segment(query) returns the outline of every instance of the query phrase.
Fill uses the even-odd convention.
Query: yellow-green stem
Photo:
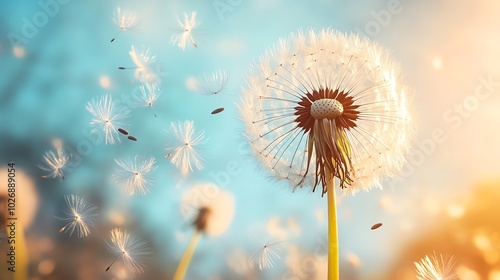
[[[190,262],[193,255],[201,234],[197,229],[193,234],[183,255],[180,261],[176,271],[174,275],[174,280],[183,280],[185,277],[186,272]]]
[[[328,280],[339,280],[339,252],[338,241],[337,218],[336,210],[335,189],[335,177],[328,173],[327,193],[328,213]]]

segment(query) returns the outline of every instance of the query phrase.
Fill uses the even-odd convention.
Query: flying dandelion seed
[[[64,218],[62,218],[66,224],[61,228],[60,228],[59,232],[69,232],[70,237],[75,230],[79,238],[85,237],[89,235],[91,230],[94,225],[94,221],[97,216],[97,207],[89,205],[80,197],[75,195],[69,195],[65,196],[66,206],[64,213]]]
[[[139,23],[136,16],[131,14],[127,12],[122,12],[121,8],[119,6],[116,11],[114,13],[113,20],[114,22],[120,29],[116,36],[111,39],[111,42],[115,41],[115,40],[121,33],[122,32],[128,30],[136,30],[139,25]]]
[[[136,101],[139,106],[145,106],[151,108],[152,111],[154,116],[157,117],[157,116],[153,108],[153,105],[161,94],[161,90],[159,89],[159,85],[157,84],[146,83],[145,85],[141,85],[139,86],[139,90],[134,93],[134,97]]]
[[[137,141],[137,138],[133,136],[129,135],[128,137],[127,135],[127,139],[131,140],[132,141]]]
[[[250,75],[248,88],[244,90],[239,106],[246,128],[245,134],[256,156],[275,178],[286,181],[295,188],[310,187],[313,193],[320,184],[322,195],[327,194],[329,223],[328,232],[330,248],[338,248],[337,224],[334,186],[337,180],[341,188],[352,194],[362,189],[367,190],[373,187],[381,187],[381,180],[394,175],[405,161],[405,155],[409,152],[410,121],[405,94],[405,88],[401,84],[401,77],[394,62],[389,59],[386,51],[369,40],[353,35],[344,35],[331,30],[323,30],[318,33],[312,32],[292,34],[289,39],[282,39],[262,57],[254,73]],[[328,251],[329,279],[338,279],[338,249]]]
[[[156,56],[150,53],[150,49],[142,47],[138,50],[132,45],[129,54],[132,60],[136,67],[118,67],[118,69],[123,70],[135,69],[134,77],[143,83],[159,83],[159,78],[154,69],[153,66],[156,61]]]
[[[221,70],[217,70],[217,71],[209,75],[204,75],[198,78],[196,82],[196,88],[200,93],[209,94],[217,94],[224,90],[227,84],[228,80],[228,75],[226,71]]]
[[[147,158],[142,158],[137,155],[132,159],[128,158],[128,159],[119,160],[115,159],[115,161],[119,167],[116,171],[114,175],[114,180],[118,183],[125,187],[126,190],[129,195],[133,195],[137,194],[141,195],[145,195],[149,193],[149,187],[152,183],[151,174],[158,168],[154,166],[156,162],[154,157]]]
[[[146,261],[146,256],[150,253],[146,247],[146,242],[140,240],[136,240],[131,237],[126,231],[119,228],[116,228],[110,231],[111,237],[110,242],[106,241],[107,248],[109,252],[110,252],[117,257],[106,269],[107,272],[117,260],[121,258],[126,268],[135,273],[143,273],[142,263]]]
[[[276,247],[283,241],[274,239],[264,243],[255,237],[262,245],[255,253],[251,258],[258,266],[260,270],[274,267],[276,260],[281,259],[279,247]]]
[[[117,127],[122,127],[126,126],[124,120],[129,116],[129,110],[125,107],[114,104],[111,95],[106,94],[98,100],[93,99],[92,102],[88,102],[86,108],[92,115],[93,117],[90,123],[95,133],[104,134],[105,144],[114,144],[121,141],[119,137]]]
[[[122,128],[118,128],[118,131],[124,135],[128,135],[129,134],[128,131]]]
[[[203,130],[197,133],[195,131],[194,121],[185,121],[183,122],[171,123],[171,130],[167,132],[169,137],[167,141],[168,145],[166,149],[168,153],[166,158],[170,155],[172,164],[174,164],[177,168],[181,170],[182,174],[185,175],[193,171],[193,164],[196,169],[201,170],[203,167],[203,157],[198,153],[199,146],[204,144],[206,141]]]
[[[56,151],[47,151],[43,156],[43,164],[36,165],[41,169],[50,173],[47,175],[42,175],[41,178],[45,179],[48,177],[56,178],[57,177],[64,179],[64,173],[70,160],[69,156],[63,148],[62,142],[58,138],[52,143]]]
[[[177,44],[179,48],[185,49],[187,44],[188,47],[192,45],[197,49],[197,45],[193,37],[193,33],[194,29],[198,26],[198,22],[196,22],[196,12],[192,12],[190,17],[187,13],[184,13],[184,19],[183,23],[179,17],[177,17],[177,20],[180,26],[179,33],[171,36],[170,43],[173,45]]]
[[[432,256],[427,255],[418,262],[414,263],[416,267],[417,277],[420,280],[445,280],[458,279],[456,275],[452,270],[455,263],[453,256],[449,257],[445,257],[441,254],[437,255],[434,251]]]

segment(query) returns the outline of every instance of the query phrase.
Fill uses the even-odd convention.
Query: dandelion
[[[183,122],[171,123],[171,131],[167,131],[169,137],[168,141],[168,146],[166,149],[168,153],[165,158],[171,157],[171,161],[176,167],[180,169],[183,175],[185,175],[193,171],[193,164],[196,169],[201,170],[203,167],[203,159],[198,150],[198,146],[203,145],[206,141],[203,130],[197,133],[195,131],[195,127],[193,121],[185,121]]]
[[[444,257],[440,253],[439,256],[434,252],[432,256],[427,255],[418,262],[414,263],[416,267],[417,277],[420,280],[446,280],[457,279],[457,277],[452,271],[455,261],[453,257]]]
[[[81,197],[74,195],[65,196],[66,206],[64,213],[64,218],[62,218],[66,224],[61,228],[60,228],[59,232],[69,232],[70,237],[76,229],[79,238],[88,236],[92,227],[94,226],[94,221],[97,216],[96,209],[97,211],[97,207],[87,204]]]
[[[228,228],[234,215],[234,199],[230,194],[221,190],[216,186],[212,184],[199,184],[190,189],[183,197],[182,207],[182,213],[187,219],[192,220],[192,224],[195,230],[180,261],[174,276],[174,280],[180,280],[184,279],[188,267],[200,237],[203,233],[209,236],[218,236],[225,232]]]
[[[250,75],[248,88],[244,92],[239,107],[247,127],[246,135],[255,155],[272,173],[275,178],[287,181],[294,187],[310,187],[314,192],[319,184],[322,194],[328,194],[330,248],[337,248],[337,238],[334,184],[336,180],[342,189],[347,188],[347,192],[354,193],[359,190],[382,186],[380,181],[394,174],[403,165],[408,149],[408,139],[410,132],[410,120],[406,102],[405,89],[400,83],[401,77],[394,62],[389,59],[385,51],[374,43],[354,35],[343,35],[330,30],[324,30],[319,33],[311,31],[307,33],[300,32],[287,40],[283,39],[261,59],[254,74]],[[338,278],[338,252],[330,249],[329,266],[330,279]]]
[[[204,74],[203,76],[199,77],[196,83],[196,87],[199,92],[207,94],[217,94],[224,90],[227,84],[228,80],[228,75],[226,71],[221,70],[217,70],[217,71],[209,75]]]
[[[43,156],[43,164],[38,165],[39,168],[50,173],[41,177],[43,178],[51,177],[53,178],[60,177],[64,180],[64,173],[70,160],[69,156],[63,148],[62,140],[55,139],[52,144],[56,151],[47,151]]]
[[[120,30],[115,37],[114,36],[111,40],[112,43],[121,33],[122,32],[128,30],[136,30],[139,25],[139,21],[138,21],[136,16],[131,14],[127,12],[122,12],[121,8],[119,6],[116,11],[114,13],[113,20],[116,26],[117,25],[120,29]]]
[[[94,133],[103,134],[106,144],[114,144],[121,141],[117,131],[118,127],[126,126],[124,120],[129,116],[129,110],[125,107],[115,104],[112,99],[111,95],[106,94],[98,100],[93,99],[92,102],[88,102],[86,108],[92,115],[93,117],[90,123]]]
[[[279,240],[273,239],[265,243],[261,241],[256,237],[255,237],[261,244],[261,246],[255,253],[251,258],[258,266],[260,270],[274,267],[276,259],[281,259],[280,250],[276,247],[283,241]]]
[[[150,49],[142,47],[138,50],[133,46],[131,46],[131,50],[129,54],[136,67],[117,67],[121,70],[135,69],[134,77],[143,83],[158,83],[159,79],[153,68],[153,65],[156,61],[156,56],[150,53]]]
[[[128,194],[131,195],[137,194],[141,195],[145,195],[149,193],[149,187],[152,183],[151,173],[152,173],[156,170],[155,161],[156,163],[154,156],[147,159],[139,157],[140,156],[136,155],[133,160],[129,158],[121,160],[115,159],[115,161],[119,167],[114,175],[114,178],[116,182],[124,186]]]
[[[126,231],[119,228],[116,228],[110,231],[111,237],[110,242],[106,241],[106,244],[109,252],[116,256],[116,258],[106,269],[107,272],[111,267],[117,260],[121,258],[126,268],[131,271],[135,273],[143,273],[142,264],[146,259],[146,255],[150,254],[146,246],[146,242],[140,240],[136,240],[131,237]]]
[[[143,106],[150,107],[155,117],[157,117],[155,111],[154,113],[153,105],[161,94],[161,90],[160,90],[158,85],[156,84],[147,83],[139,86],[139,91],[134,92],[134,97],[139,106]]]
[[[193,37],[193,33],[194,29],[198,26],[198,22],[196,22],[196,12],[192,12],[190,18],[187,13],[184,13],[184,21],[183,23],[179,17],[176,18],[180,26],[179,33],[171,36],[170,43],[173,45],[177,44],[178,47],[184,50],[187,44],[188,46],[193,45],[196,49],[197,45]]]

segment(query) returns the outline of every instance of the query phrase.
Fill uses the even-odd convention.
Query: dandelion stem
[[[335,189],[335,178],[329,171],[326,177],[329,180],[327,184],[328,218],[328,280],[339,280],[339,266],[338,243],[337,218],[336,210]]]
[[[196,230],[190,240],[188,246],[185,251],[180,261],[176,271],[174,275],[174,280],[183,280],[185,277],[186,272],[194,252],[200,236],[200,231]]]

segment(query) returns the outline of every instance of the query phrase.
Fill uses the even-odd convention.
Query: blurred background
[[[193,231],[192,220],[183,215],[183,194],[199,183],[213,183],[234,197],[234,216],[228,229],[220,236],[202,236],[185,279],[326,279],[325,243],[327,230],[326,199],[307,190],[297,191],[268,179],[268,173],[255,163],[241,134],[243,128],[234,103],[246,81],[250,65],[281,37],[302,28],[319,30],[328,27],[369,37],[389,50],[404,74],[406,83],[412,90],[417,133],[413,145],[414,149],[400,176],[384,183],[384,188],[341,198],[338,205],[341,265],[341,279],[416,279],[415,262],[432,253],[454,256],[453,272],[461,279],[500,279],[500,175],[500,94],[500,37],[500,2],[493,0],[469,1],[464,0],[312,1],[217,0],[197,1],[88,1],[66,0],[17,1],[7,0],[0,3],[0,108],[1,212],[6,210],[7,163],[15,161],[18,214],[17,244],[25,253],[18,253],[17,269],[29,279],[171,279]],[[117,70],[134,66],[129,54],[132,46],[149,48],[156,57],[155,71],[161,82],[162,94],[154,105],[156,119],[149,108],[133,108],[127,122],[138,142],[124,140],[117,145],[93,144],[89,137],[91,114],[85,109],[86,103],[107,93],[117,100],[126,100],[141,82],[134,77],[134,70]],[[184,176],[165,157],[166,140],[171,121],[192,120],[208,139],[200,150],[206,161],[203,169]],[[149,196],[126,196],[110,178],[117,166],[114,160],[136,155],[154,157],[157,161]],[[115,227],[125,228],[134,238],[147,241],[149,254],[142,274],[133,275],[119,261],[106,273],[105,268],[117,257],[105,249],[110,232]],[[65,204],[64,195],[78,195],[97,207],[99,215],[89,236],[83,238],[59,232]],[[54,150],[53,141],[61,141],[66,150],[83,149],[68,168],[64,178],[40,178],[47,173],[38,167],[46,151]],[[180,32],[177,17],[196,10],[199,25],[193,34],[198,47],[182,49],[169,43],[171,36]],[[201,94],[192,88],[193,81],[218,69],[229,72],[227,87],[218,95]],[[118,7],[137,16],[140,24],[136,30],[125,30],[110,44],[120,29],[111,18]],[[252,258],[266,243],[280,240],[273,248],[281,258],[274,258],[274,266],[261,271]],[[15,279],[6,267],[7,235],[3,223],[0,232],[0,279]],[[224,112],[212,115],[213,109],[224,107]],[[384,223],[381,228],[370,230],[374,223]]]

